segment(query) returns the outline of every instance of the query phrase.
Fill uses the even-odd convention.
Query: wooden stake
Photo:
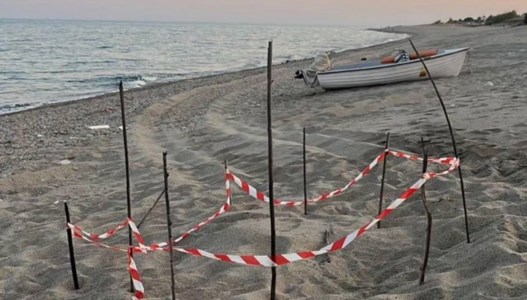
[[[122,125],[124,148],[125,160],[126,182],[127,211],[127,216],[130,220],[132,217],[131,210],[130,187],[129,161],[128,151],[127,134],[126,124],[125,109],[124,99],[123,82],[121,81],[119,85],[120,102],[121,106]],[[132,231],[129,225],[129,246],[132,247]],[[130,275],[130,291],[134,293],[134,289],[132,277]]]
[[[274,201],[273,188],[274,184],[273,179],[273,158],[272,135],[272,122],[271,97],[272,75],[272,41],[269,41],[268,46],[267,78],[267,116],[268,122],[267,126],[268,130],[268,163],[269,185],[269,202],[270,216],[271,238],[271,257],[274,262],[276,253],[275,220],[274,209]],[[276,271],[276,267],[272,267],[272,273],[271,288],[270,299],[273,300],[276,298],[276,279],[277,275]]]
[[[385,154],[383,160],[383,165],[381,181],[380,197],[379,204],[378,215],[380,215],[382,211],[383,207],[383,195],[384,191],[385,175],[386,169],[387,155],[388,155],[386,150],[388,150],[389,146],[390,132],[388,132],[386,138],[385,150]],[[377,225],[378,228],[381,228],[381,221],[379,221]]]
[[[437,96],[439,100],[447,122],[452,142],[454,154],[459,160],[459,155],[457,150],[455,138],[453,130],[446,107],[442,98],[428,68],[427,67],[423,59],[420,55],[417,49],[413,43],[411,39],[408,39],[412,47],[417,54],[433,86]],[[462,173],[461,165],[459,165],[458,170],[460,181],[462,197],[464,213],[467,243],[470,243],[469,226],[468,221],[468,217],[466,205],[465,191],[463,178]]]
[[[427,219],[427,230],[426,237],[425,252],[422,266],[421,270],[421,274],[419,283],[421,286],[424,282],[426,270],[429,256],[430,244],[431,240],[432,220],[432,216],[428,208],[426,201],[426,197],[425,184],[421,188],[421,196]],[[422,173],[425,174],[427,170],[428,158],[427,152],[425,148],[423,138],[421,140],[423,151],[423,164]]]
[[[304,198],[304,214],[307,215],[307,185],[306,166],[306,130],[304,126],[303,131],[303,178]]]
[[[138,228],[142,227],[141,226],[152,211],[154,209],[158,202],[164,194],[166,192],[163,190],[153,204],[150,208],[145,215],[138,224],[137,227]]]
[[[67,228],[67,233],[68,243],[70,262],[73,280],[75,290],[79,290],[78,275],[77,277],[76,263],[74,253],[73,242],[71,230],[68,226]],[[68,205],[65,201],[64,204],[66,219],[67,223],[71,223]]]
[[[172,299],[174,300],[176,299],[175,294],[175,290],[174,267],[174,263],[173,244],[171,227],[172,225],[170,213],[170,206],[168,190],[168,180],[169,174],[167,170],[167,154],[166,150],[163,154],[163,160],[164,182],[164,192],[166,204],[167,224],[168,236],[170,256],[171,285],[171,289]]]

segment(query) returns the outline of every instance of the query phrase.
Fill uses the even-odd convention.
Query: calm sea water
[[[155,82],[165,82],[262,66],[266,63],[267,40],[274,39],[274,62],[312,57],[317,51],[353,49],[404,38],[404,35],[382,33],[342,27],[325,27],[262,25],[166,23],[76,21],[0,20],[0,114],[15,110],[25,109],[45,103],[73,100],[116,91],[118,82],[122,79],[126,88],[140,87]]]

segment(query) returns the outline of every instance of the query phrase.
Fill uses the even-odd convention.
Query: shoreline
[[[165,82],[154,82],[141,87],[133,88],[125,90],[125,92],[133,93],[138,91],[152,89],[160,88],[180,83],[187,81],[203,79],[213,79],[219,76],[232,75],[242,72],[248,72],[264,70],[267,66],[258,67],[222,72],[217,74],[200,76],[196,77],[178,80],[173,80]],[[44,109],[66,105],[71,105],[72,103],[76,103],[80,101],[93,101],[102,98],[117,96],[120,92],[109,92],[94,96],[90,96],[83,98],[61,101],[41,104],[30,108],[13,111],[0,114],[0,118],[7,115],[12,115],[29,111]],[[344,55],[359,51],[374,49],[378,47],[386,46],[392,43],[397,43],[409,37],[403,37],[403,38],[396,40],[359,48],[351,49],[346,49],[335,51],[335,55],[340,54]],[[306,63],[314,58],[305,58],[296,60],[292,60],[272,65],[275,67],[285,65],[292,63]],[[368,28],[363,30],[400,34],[405,34],[412,38],[412,33],[408,32],[387,31],[383,31],[383,29],[370,29]]]

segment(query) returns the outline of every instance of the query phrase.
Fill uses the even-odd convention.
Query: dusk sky
[[[64,19],[109,20],[166,21],[239,23],[300,24],[332,24],[373,27],[402,24],[415,24],[430,23],[439,19],[446,20],[450,17],[456,19],[468,16],[474,17],[499,13],[514,9],[521,13],[527,12],[527,0],[362,0],[358,1],[352,0],[147,0],[0,0],[0,18]]]

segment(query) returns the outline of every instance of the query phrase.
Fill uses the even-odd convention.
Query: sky
[[[117,20],[148,21],[234,23],[296,24],[331,25],[345,25],[361,27],[374,27],[431,23],[439,19],[446,21],[450,17],[457,19],[470,16],[474,17],[495,14],[515,9],[520,13],[527,12],[527,0],[0,0],[0,18],[47,19]]]

